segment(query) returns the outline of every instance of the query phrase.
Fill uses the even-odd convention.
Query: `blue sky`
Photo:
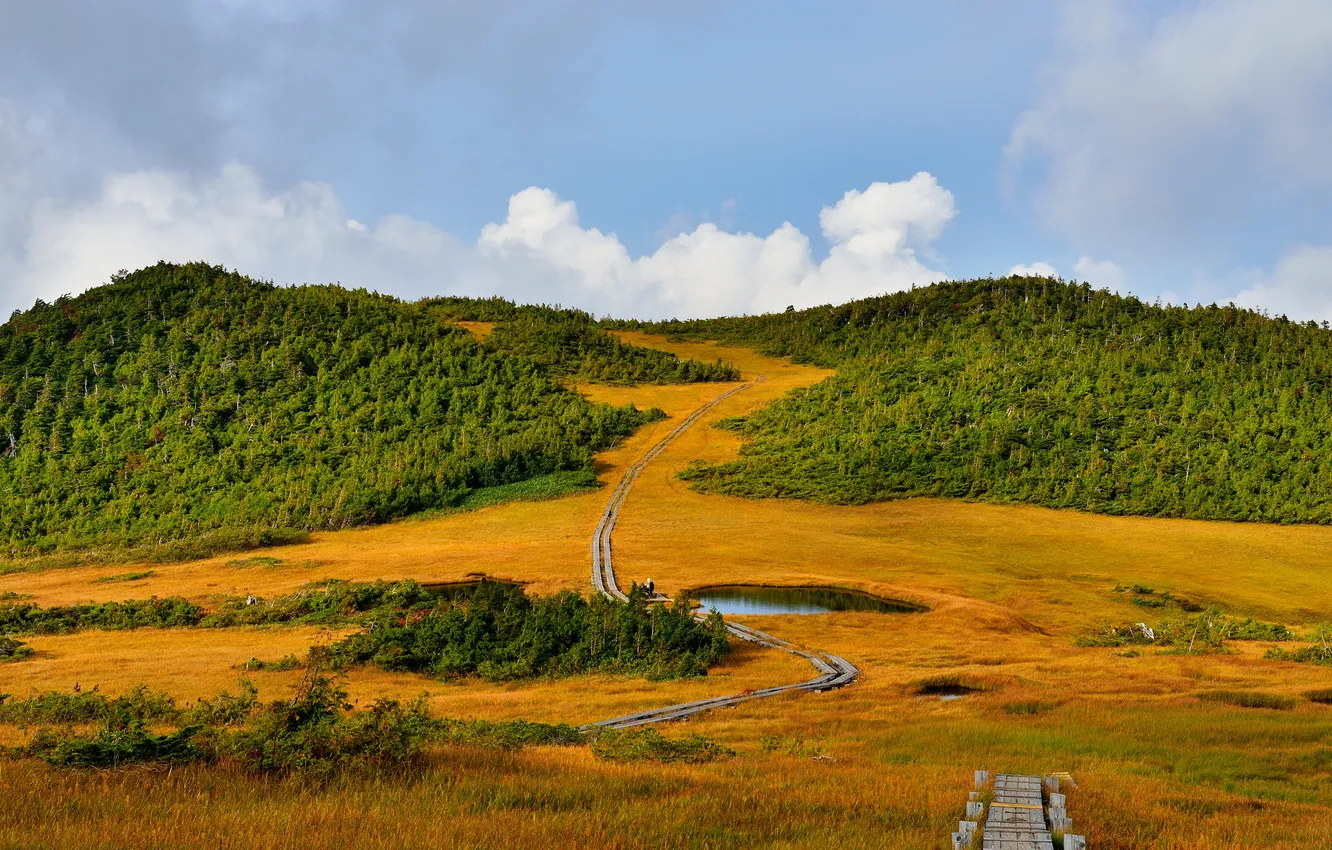
[[[409,0],[145,0],[109,5],[80,0],[0,1],[0,312],[102,283],[114,271],[164,259],[206,259],[284,283],[334,280],[412,297],[438,293],[497,294],[640,317],[746,312],[839,301],[941,279],[999,274],[1019,266],[1172,301],[1235,301],[1302,318],[1332,318],[1332,16],[1315,0],[1183,2],[819,3],[675,0],[462,3]]]

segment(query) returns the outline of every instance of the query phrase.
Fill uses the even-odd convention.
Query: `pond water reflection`
[[[698,588],[690,592],[706,612],[714,608],[724,615],[814,614],[851,611],[885,613],[916,613],[928,610],[923,606],[901,600],[887,599],[848,589],[823,587],[768,587],[744,585],[729,585]]]

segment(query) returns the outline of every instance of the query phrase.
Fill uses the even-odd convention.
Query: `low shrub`
[[[701,735],[694,735],[676,739],[666,738],[654,729],[631,729],[627,730],[600,730],[590,733],[591,751],[600,759],[619,762],[651,761],[662,762],[707,763],[734,757],[734,751]]]
[[[174,698],[152,690],[144,685],[138,685],[122,696],[111,698],[97,692],[83,692],[77,693],[50,691],[34,695],[22,700],[8,700],[0,703],[0,722],[22,725],[103,723],[119,728],[126,728],[135,722],[172,722],[181,719]]]
[[[1246,708],[1260,708],[1282,710],[1291,710],[1298,704],[1298,700],[1285,696],[1260,692],[1216,690],[1197,693],[1199,699],[1211,702],[1216,702]]]
[[[30,658],[35,654],[35,650],[23,642],[3,635],[0,639],[0,663],[18,662]]]
[[[106,768],[142,762],[183,763],[207,759],[208,753],[196,744],[195,738],[202,729],[198,726],[189,726],[167,734],[158,735],[146,730],[141,721],[124,728],[106,728],[89,737],[41,729],[22,750],[23,754],[37,757],[57,767]]]
[[[61,634],[86,629],[120,630],[147,627],[190,627],[199,623],[203,609],[181,597],[153,598],[146,600],[132,600],[120,602],[93,603],[45,608],[28,603],[12,603],[0,604],[0,631],[16,634]]]
[[[1195,616],[1162,621],[1153,628],[1144,623],[1120,625],[1102,623],[1092,632],[1079,637],[1075,640],[1076,645],[1090,647],[1116,647],[1128,645],[1151,645],[1182,653],[1205,653],[1223,651],[1226,640],[1248,640],[1281,641],[1294,639],[1293,633],[1284,625],[1264,622],[1251,618],[1239,619],[1226,616],[1216,609],[1211,609]]]
[[[254,657],[236,666],[247,671],[283,672],[300,668],[303,663],[301,659],[292,653],[275,661],[264,661]]]
[[[495,722],[474,720],[457,720],[445,719],[438,722],[437,740],[454,745],[490,749],[516,750],[528,746],[573,746],[587,744],[587,735],[582,731],[566,724],[548,724],[519,720]]]

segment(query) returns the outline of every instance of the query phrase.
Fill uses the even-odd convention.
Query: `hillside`
[[[81,295],[14,315],[0,330],[0,541],[12,556],[92,546],[126,546],[205,537],[235,545],[288,538],[280,529],[330,529],[377,522],[427,509],[455,505],[471,492],[563,470],[590,474],[592,455],[661,413],[591,403],[565,385],[569,375],[630,382],[649,372],[658,380],[690,380],[731,375],[725,367],[684,364],[667,354],[631,348],[579,319],[575,336],[605,338],[576,359],[546,343],[573,315],[546,310],[521,347],[480,344],[438,306],[330,286],[277,287],[202,264],[158,264]]]
[[[839,370],[835,377],[793,393],[751,416],[719,424],[739,431],[746,441],[738,461],[696,467],[683,473],[701,490],[741,495],[857,503],[920,495],[1025,503],[1114,514],[1319,524],[1332,522],[1332,467],[1327,450],[1332,431],[1332,336],[1326,329],[1227,306],[1163,307],[1073,283],[1012,277],[943,284],[842,305],[763,316],[654,324],[620,323],[682,338],[715,339]]]

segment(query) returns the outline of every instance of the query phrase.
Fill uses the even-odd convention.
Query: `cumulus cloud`
[[[1324,198],[1332,178],[1332,40],[1332,19],[1325,0],[1211,0],[1153,20],[1136,19],[1119,1],[1069,4],[1061,51],[1038,103],[1017,121],[1007,147],[1008,162],[1020,174],[1027,166],[1035,182],[1037,206],[1048,224],[1085,249],[1176,256],[1188,246],[1213,257],[1225,250],[1224,234],[1237,233],[1262,217],[1262,207],[1281,210],[1295,198]]]
[[[410,297],[432,294],[503,294],[520,300],[575,305],[595,312],[644,317],[697,316],[766,311],[847,300],[944,279],[944,274],[927,266],[931,244],[957,212],[952,194],[927,173],[850,192],[820,213],[821,228],[830,246],[826,258],[816,261],[809,239],[788,222],[766,236],[728,232],[709,222],[669,238],[652,255],[633,257],[614,234],[582,226],[574,203],[536,186],[512,195],[505,221],[484,226],[476,243],[465,242],[426,222],[392,215],[371,226],[351,219],[333,189],[325,183],[301,183],[283,192],[268,192],[252,167],[232,163],[212,178],[162,171],[139,171],[110,176],[92,201],[34,202],[23,248],[5,259],[15,271],[4,295],[5,309],[93,286],[118,268],[136,268],[163,259],[178,261],[205,259],[283,283],[336,281]]]
[[[1098,289],[1106,289],[1116,292],[1123,292],[1125,281],[1123,269],[1113,262],[1106,260],[1098,261],[1086,256],[1078,258],[1074,265],[1074,271],[1076,279],[1086,282]]]
[[[1045,262],[1037,262],[1030,265],[1016,265],[1011,268],[1008,273],[1009,275],[1025,277],[1044,277],[1055,278],[1059,277],[1057,270],[1051,265]]]
[[[1332,246],[1315,246],[1301,245],[1289,251],[1279,259],[1272,271],[1251,273],[1249,283],[1233,298],[1236,304],[1292,317],[1300,320],[1332,318]]]

